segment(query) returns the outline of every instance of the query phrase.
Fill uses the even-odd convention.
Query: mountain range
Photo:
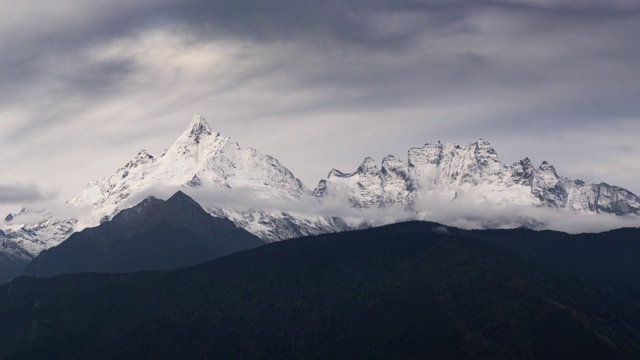
[[[67,274],[45,279],[22,277],[0,287],[0,359],[164,359],[187,358],[256,359],[631,359],[640,355],[640,237],[640,229],[621,229],[604,233],[572,235],[558,232],[523,229],[491,230],[464,230],[427,222],[408,222],[367,229],[299,238],[269,244],[190,267],[175,270],[121,274]]]
[[[636,216],[640,214],[640,198],[627,190],[604,183],[593,184],[560,176],[547,161],[536,168],[528,158],[510,165],[502,164],[489,142],[482,140],[466,146],[438,143],[410,149],[406,161],[390,156],[384,157],[380,167],[369,157],[353,172],[347,173],[334,169],[312,191],[276,159],[251,148],[243,148],[236,142],[212,130],[203,117],[197,114],[172,146],[157,157],[143,150],[111,176],[89,183],[69,204],[77,215],[61,219],[50,212],[26,209],[6,217],[4,231],[0,232],[0,283],[20,273],[22,268],[42,251],[57,245],[74,233],[113,219],[119,212],[135,205],[148,196],[184,190],[192,196],[212,215],[228,219],[241,228],[268,242],[303,236],[354,229],[412,218],[420,219],[429,218],[437,199],[437,206],[471,201],[482,209],[497,208],[515,205],[533,209],[554,209],[596,216]],[[523,226],[545,228],[545,221],[531,217],[518,217],[515,222],[503,223],[496,221],[479,224],[486,228]],[[28,214],[39,214],[43,220],[35,223],[27,223],[20,221]],[[372,217],[371,209],[382,217]]]
[[[482,140],[466,146],[452,144],[427,144],[423,147],[409,149],[407,163],[390,155],[384,158],[379,169],[372,158],[366,158],[355,172],[346,173],[333,169],[315,190],[316,197],[322,198],[346,195],[353,206],[358,208],[381,207],[395,205],[411,209],[429,206],[422,200],[425,194],[436,192],[451,200],[471,194],[473,201],[487,205],[505,203],[520,205],[542,206],[588,213],[623,215],[640,214],[640,198],[627,190],[604,183],[594,184],[559,176],[553,166],[545,161],[536,168],[528,157],[509,166],[501,163],[496,152],[488,141]]]

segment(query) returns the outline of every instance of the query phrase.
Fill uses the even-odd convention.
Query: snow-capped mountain
[[[43,250],[58,245],[73,233],[111,219],[122,210],[134,206],[145,197],[159,192],[169,195],[180,189],[193,191],[200,204],[213,215],[230,219],[238,226],[267,241],[274,241],[302,236],[342,230],[347,227],[341,219],[312,215],[307,210],[304,214],[295,210],[318,206],[319,202],[310,190],[276,159],[250,148],[243,148],[236,142],[213,131],[203,117],[197,114],[193,118],[184,132],[169,149],[159,156],[155,156],[143,150],[111,176],[91,183],[69,202],[77,216],[66,218],[54,218],[49,211],[36,212],[28,209],[6,217],[0,233],[0,252],[3,256],[0,271],[15,276],[24,265]],[[29,215],[34,215],[28,221],[22,221]]]
[[[453,144],[430,144],[409,150],[406,162],[390,155],[383,159],[380,168],[372,158],[366,158],[354,173],[345,173],[334,169],[312,192],[276,159],[250,148],[243,148],[236,142],[212,130],[202,116],[196,115],[173,145],[160,155],[155,156],[143,150],[111,176],[91,183],[68,203],[77,215],[57,218],[47,211],[31,213],[27,210],[7,216],[0,232],[0,266],[15,270],[43,250],[59,244],[73,233],[111,219],[120,211],[133,206],[149,195],[169,196],[178,190],[184,190],[192,196],[212,215],[229,219],[237,225],[266,241],[274,241],[414,218],[434,220],[420,215],[433,204],[434,199],[449,204],[471,202],[487,209],[513,204],[528,208],[556,208],[575,213],[621,215],[640,215],[640,198],[627,190],[603,183],[592,184],[559,176],[553,166],[545,162],[536,168],[528,158],[510,165],[502,164],[490,143],[484,140],[465,146]],[[484,227],[521,226],[544,227],[544,223],[525,214],[514,214],[516,221],[505,225],[503,219],[490,219],[480,224]],[[41,217],[41,221],[23,220],[36,213]]]
[[[284,204],[318,203],[311,191],[275,158],[262,154],[251,148],[243,148],[236,142],[213,131],[203,117],[197,114],[184,132],[171,147],[157,158],[143,150],[132,160],[110,177],[90,183],[71,203],[81,209],[87,209],[93,215],[81,220],[83,226],[93,226],[113,216],[120,210],[133,205],[129,200],[143,193],[152,193],[158,187],[190,188],[206,192],[208,196],[197,198],[207,210],[214,215],[231,219],[239,226],[268,241],[273,241],[300,236],[340,230],[342,226],[329,217],[305,216],[273,207]],[[270,208],[254,209],[254,203],[270,204]]]
[[[194,117],[186,130],[171,147],[157,158],[143,150],[131,161],[108,178],[90,183],[71,203],[79,207],[91,207],[101,215],[106,216],[112,215],[113,211],[132,195],[156,185],[174,186],[205,187],[223,189],[242,189],[259,198],[270,199],[276,198],[284,200],[297,199],[312,193],[289,170],[280,164],[278,160],[270,156],[261,154],[252,148],[241,148],[238,143],[211,130],[203,117],[198,114]]]
[[[334,169],[329,174],[327,179],[321,180],[315,191],[317,198],[324,199],[346,196],[354,207],[361,208],[399,206],[409,210],[417,210],[429,205],[425,199],[434,193],[443,195],[452,201],[460,197],[472,197],[477,203],[543,206],[587,213],[600,213],[620,215],[640,214],[640,198],[627,190],[604,183],[592,184],[559,176],[553,166],[546,161],[536,168],[528,158],[510,165],[502,164],[496,152],[488,141],[482,140],[466,146],[448,143],[427,144],[423,147],[409,149],[407,163],[390,155],[384,158],[379,169],[373,159],[367,157],[354,173],[344,173]]]
[[[0,229],[0,284],[21,274],[22,269],[36,256],[42,251],[59,244],[71,235],[78,219],[56,219],[49,211],[35,211],[31,209],[23,208],[18,214],[9,214],[4,220],[4,231]],[[25,216],[41,220],[28,223],[19,223]]]

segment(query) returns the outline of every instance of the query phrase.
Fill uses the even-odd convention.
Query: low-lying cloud
[[[417,219],[433,221],[465,229],[514,228],[524,226],[540,230],[545,229],[561,231],[572,233],[600,232],[623,227],[640,227],[640,216],[636,215],[620,216],[609,214],[598,214],[541,206],[507,203],[509,202],[493,203],[488,201],[478,202],[476,197],[471,194],[462,195],[453,200],[446,198],[437,192],[422,194]]]
[[[313,197],[307,197],[294,201],[282,199],[265,199],[257,197],[252,189],[237,188],[230,191],[226,189],[154,186],[128,199],[125,207],[133,206],[149,195],[164,199],[171,197],[179,189],[196,200],[205,208],[222,208],[248,212],[275,211],[305,217],[316,217],[341,218],[353,227],[376,226],[411,220],[420,220],[437,222],[446,225],[466,229],[515,228],[524,226],[540,230],[545,229],[576,233],[599,232],[625,227],[640,227],[640,215],[619,216],[608,214],[595,214],[548,207],[501,202],[479,201],[472,191],[453,200],[436,191],[422,193],[414,210],[408,210],[397,206],[365,208],[354,208],[344,196],[327,199],[322,202]]]

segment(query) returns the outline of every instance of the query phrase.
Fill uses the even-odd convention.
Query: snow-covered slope
[[[19,213],[8,215],[1,226],[4,230],[0,230],[0,284],[10,280],[21,274],[22,270],[31,259],[38,255],[41,251],[57,245],[70,236],[74,231],[77,219],[58,219],[53,217],[50,211],[35,211],[31,209],[23,208]],[[20,223],[26,217],[30,218],[30,223]],[[33,221],[39,217],[40,221]]]
[[[357,208],[382,207],[397,205],[409,210],[418,210],[429,206],[428,199],[435,193],[452,201],[464,197],[477,203],[489,205],[512,204],[550,207],[588,213],[599,213],[619,215],[640,214],[640,198],[627,190],[604,183],[592,184],[559,176],[553,166],[544,161],[537,169],[528,158],[511,165],[501,164],[496,152],[488,141],[481,140],[466,146],[451,144],[430,144],[409,150],[407,163],[390,156],[383,159],[382,166],[378,169],[373,159],[367,157],[354,173],[348,173],[332,170],[326,179],[321,181],[315,191],[316,196],[323,200],[344,196]]]
[[[312,205],[317,202],[311,191],[275,158],[262,154],[251,148],[243,148],[236,142],[213,131],[203,117],[197,114],[184,132],[171,147],[157,158],[143,150],[132,160],[110,177],[90,183],[72,202],[77,207],[88,210],[92,215],[81,220],[82,226],[95,226],[101,221],[110,218],[122,209],[133,205],[129,200],[143,193],[151,193],[159,187],[184,187],[200,190],[208,196],[195,197],[213,214],[231,219],[239,226],[268,241],[274,241],[299,236],[339,230],[340,226],[333,219],[285,212],[277,208],[255,209],[255,203],[267,204],[273,207],[284,204],[289,208],[304,202]]]
[[[5,219],[3,228],[4,230],[0,235],[0,241],[14,244],[23,250],[26,256],[34,257],[43,250],[59,244],[74,232],[77,219],[56,219],[50,211],[38,211],[28,208],[23,208],[18,214],[9,214]],[[25,223],[21,221],[25,218],[29,218],[29,222]]]

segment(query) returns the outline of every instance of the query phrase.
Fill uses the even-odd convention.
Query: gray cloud
[[[136,70],[135,59],[124,57],[92,63],[81,54],[85,48],[116,39],[138,36],[146,30],[165,27],[172,31],[188,33],[185,42],[191,43],[221,40],[247,41],[248,46],[282,42],[292,43],[291,49],[280,57],[264,59],[278,64],[276,90],[289,90],[302,87],[314,87],[319,93],[313,104],[302,103],[271,111],[277,114],[331,108],[340,110],[367,107],[379,108],[451,101],[451,91],[466,100],[477,101],[484,97],[497,98],[513,92],[531,96],[529,101],[535,104],[541,92],[550,96],[564,96],[563,103],[575,117],[598,117],[615,112],[638,114],[627,88],[635,86],[628,75],[640,50],[631,36],[637,29],[638,6],[623,2],[607,6],[595,2],[491,1],[340,1],[318,2],[281,0],[269,3],[216,1],[142,2],[133,6],[128,2],[114,2],[104,10],[107,15],[96,17],[94,10],[86,6],[61,14],[55,24],[66,19],[91,19],[62,24],[50,31],[52,25],[30,24],[34,29],[12,40],[8,67],[15,68],[2,74],[20,74],[27,92],[35,87],[27,80],[40,81],[53,75],[52,86],[64,94],[99,100],[105,99],[108,90],[116,94],[131,85],[127,76]],[[570,94],[589,85],[593,88],[591,96]],[[619,62],[617,68],[603,67],[603,60]],[[4,93],[15,93],[16,75],[11,75],[12,90]],[[562,113],[567,108],[557,109],[545,107],[545,111]],[[38,119],[40,123],[50,122],[54,115]],[[337,89],[342,89],[336,96],[326,96]],[[561,85],[570,89],[554,89]],[[287,60],[293,54],[296,61]]]
[[[332,168],[354,169],[365,155],[379,159],[390,152],[401,157],[409,147],[438,140],[468,143],[482,137],[490,139],[506,163],[528,156],[537,161],[550,160],[562,175],[618,184],[639,192],[637,167],[640,106],[637,95],[640,91],[640,45],[634,35],[640,32],[640,6],[636,1],[540,0],[485,1],[355,0],[307,1],[116,1],[105,2],[71,1],[64,3],[3,1],[12,14],[0,27],[0,41],[4,46],[0,62],[0,162],[9,170],[0,175],[0,182],[40,183],[44,188],[60,187],[65,199],[75,195],[88,180],[108,175],[143,147],[159,153],[172,142],[194,112],[201,112],[218,130],[279,159],[311,187]]]
[[[0,204],[5,204],[7,203],[11,204],[32,203],[41,202],[52,199],[56,195],[44,193],[35,185],[20,185],[22,184],[12,185],[0,184]]]

